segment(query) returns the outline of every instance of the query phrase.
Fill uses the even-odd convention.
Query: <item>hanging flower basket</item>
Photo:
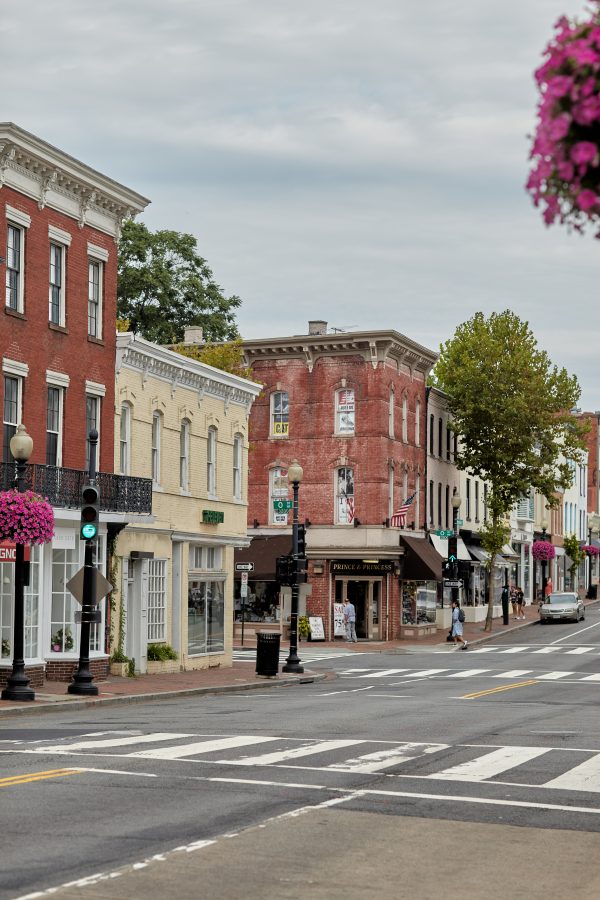
[[[47,500],[32,491],[20,492],[16,490],[0,492],[0,540],[9,540],[19,544],[41,544],[49,542],[54,534],[54,518],[52,506]]]
[[[549,561],[555,558],[556,553],[554,545],[552,543],[545,541],[534,541],[532,545],[532,555],[535,560],[540,561]]]
[[[555,24],[556,33],[544,51],[545,61],[534,74],[541,96],[538,108],[538,120],[531,151],[532,166],[527,185],[536,206],[542,205],[544,221],[549,225],[557,220],[581,232],[587,224],[593,224],[597,230],[596,236],[600,237],[600,1],[593,0],[593,9],[586,20],[578,21],[563,17]]]
[[[592,545],[583,545],[582,550],[589,556],[598,556],[600,553],[600,548],[596,547]]]

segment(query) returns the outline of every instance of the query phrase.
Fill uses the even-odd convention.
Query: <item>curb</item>
[[[309,684],[324,680],[328,677],[328,673],[305,673],[305,675],[278,679],[278,677],[257,683],[250,682],[237,685],[222,685],[207,687],[190,688],[142,694],[125,695],[77,700],[61,701],[1,708],[0,713],[0,718],[15,716],[27,716],[50,713],[55,711],[90,709],[100,705],[111,706],[139,703],[152,702],[163,699],[175,699],[192,696],[201,696],[215,694],[236,693],[261,689],[268,687],[287,687],[298,684]]]

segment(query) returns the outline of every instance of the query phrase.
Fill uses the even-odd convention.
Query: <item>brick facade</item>
[[[66,682],[70,682],[74,674],[78,668],[78,661],[70,660],[56,660],[49,659],[46,663],[45,677],[47,681]],[[94,679],[105,680],[108,675],[109,667],[109,662],[108,657],[90,659],[89,669]]]

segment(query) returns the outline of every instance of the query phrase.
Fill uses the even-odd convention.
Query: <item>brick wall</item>
[[[31,226],[25,229],[24,314],[8,309],[4,304],[0,313],[0,356],[29,364],[29,375],[24,379],[23,402],[23,420],[34,442],[32,463],[45,463],[46,429],[47,369],[69,375],[70,384],[65,393],[63,448],[62,466],[83,469],[85,462],[85,380],[105,384],[106,394],[101,403],[100,456],[97,468],[113,472],[113,442],[117,249],[113,238],[87,225],[80,229],[74,219],[47,207],[40,210],[34,200],[4,185],[0,193],[0,246],[4,256],[7,243],[7,227],[6,204],[29,215]],[[71,244],[66,249],[65,294],[66,328],[49,324],[49,224],[61,229],[71,235]],[[88,242],[108,251],[108,261],[104,264],[102,341],[87,335],[88,276]],[[3,393],[3,383],[0,379],[0,397]]]
[[[36,666],[25,666],[25,672],[30,681],[30,686],[33,688],[42,688],[44,684],[44,665],[38,665]],[[0,667],[0,687],[5,685],[12,672],[12,666],[8,667]]]
[[[74,674],[78,667],[78,661],[58,660],[48,660],[46,663],[46,681],[70,682]],[[107,677],[109,669],[109,662],[108,657],[90,660],[90,671],[95,679],[103,680]]]

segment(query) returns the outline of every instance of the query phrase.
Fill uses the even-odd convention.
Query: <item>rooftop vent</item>
[[[184,328],[184,343],[189,344],[200,344],[204,343],[203,334],[203,328],[199,326],[192,326]]]
[[[308,335],[325,335],[327,332],[327,322],[322,320],[312,320],[308,322],[309,328]]]

